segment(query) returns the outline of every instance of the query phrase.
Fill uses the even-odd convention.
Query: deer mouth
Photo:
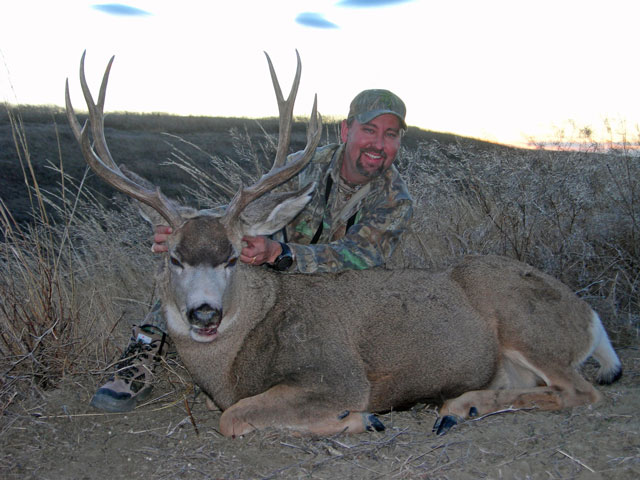
[[[195,341],[202,342],[208,342],[212,341],[217,337],[219,328],[222,318],[222,313],[220,309],[213,308],[206,304],[204,304],[199,307],[190,311],[188,315],[190,326],[190,335]]]
[[[217,337],[219,324],[206,327],[200,327],[192,325],[190,329],[190,333],[192,338],[197,341],[202,342],[208,342],[212,341]]]

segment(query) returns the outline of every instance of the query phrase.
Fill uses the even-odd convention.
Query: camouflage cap
[[[405,131],[407,128],[405,121],[406,109],[404,102],[396,95],[388,90],[380,89],[370,89],[361,92],[351,101],[348,119],[354,118],[361,123],[366,123],[381,115],[389,113],[396,115],[401,120],[401,126]]]

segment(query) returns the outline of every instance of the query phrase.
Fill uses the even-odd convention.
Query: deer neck
[[[225,334],[232,338],[238,336],[243,337],[263,320],[267,312],[271,310],[276,303],[279,280],[279,275],[264,268],[247,266],[241,263],[236,268],[223,298],[223,306],[225,313],[219,330],[221,337]]]
[[[237,401],[236,390],[237,379],[233,372],[234,362],[243,347],[247,335],[263,321],[276,303],[278,288],[282,276],[263,268],[251,267],[239,264],[232,276],[223,298],[224,315],[216,339],[209,343],[198,343],[181,334],[174,340],[180,356],[196,381],[221,409],[225,409]]]

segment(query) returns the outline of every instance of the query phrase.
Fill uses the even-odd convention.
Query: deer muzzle
[[[202,340],[208,337],[212,339],[216,336],[218,328],[222,319],[222,310],[205,303],[195,308],[190,309],[187,314],[193,337],[193,333]]]

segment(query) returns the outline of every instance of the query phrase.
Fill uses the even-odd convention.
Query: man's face
[[[342,177],[349,182],[355,184],[364,184],[376,177],[389,168],[395,159],[401,143],[401,127],[399,118],[392,114],[383,114],[366,123],[360,123],[354,119],[350,127],[344,120],[341,124],[341,140],[345,144],[344,156],[341,171]]]

